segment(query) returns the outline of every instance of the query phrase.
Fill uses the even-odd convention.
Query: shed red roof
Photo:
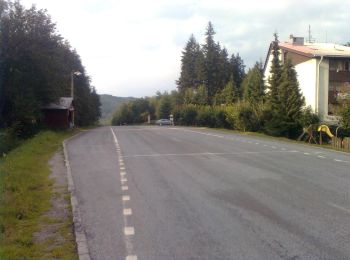
[[[56,102],[51,103],[43,108],[44,109],[64,109],[62,110],[70,109],[72,106],[73,98],[71,97],[60,97],[60,99]]]

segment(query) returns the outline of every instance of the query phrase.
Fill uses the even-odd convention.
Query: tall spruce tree
[[[2,115],[2,112],[4,104],[4,86],[3,82],[4,70],[4,61],[5,63],[4,53],[3,51],[5,43],[3,40],[3,31],[2,33],[3,28],[2,23],[3,25],[3,13],[4,15],[6,8],[7,10],[7,4],[5,1],[1,0],[0,1],[0,128],[3,126],[4,122]]]
[[[181,64],[181,70],[180,77],[177,82],[178,88],[181,93],[186,89],[191,88],[196,88],[202,83],[203,75],[202,66],[203,68],[203,55],[200,49],[200,46],[197,42],[195,38],[192,33],[182,53]]]
[[[221,79],[220,78],[220,54],[221,50],[220,45],[215,42],[214,39],[215,32],[213,26],[211,22],[209,22],[207,28],[206,33],[205,44],[201,47],[204,54],[205,83],[207,90],[209,102],[210,102],[220,88],[220,83]]]
[[[244,100],[248,101],[251,105],[254,105],[260,103],[264,100],[265,93],[265,89],[263,76],[260,63],[257,62],[251,70],[250,68],[242,84],[243,94],[243,96]]]
[[[284,117],[288,122],[295,123],[298,121],[302,113],[302,109],[305,104],[305,100],[300,90],[296,72],[290,60],[286,60],[283,66],[281,77],[281,81],[279,89],[279,96],[280,104],[278,109],[278,113]]]
[[[230,80],[231,76],[229,56],[227,49],[225,47],[221,50],[220,55],[220,77],[219,90],[222,90],[227,84]]]
[[[242,87],[242,83],[244,79],[246,74],[245,71],[245,66],[243,60],[240,56],[238,52],[235,56],[233,53],[230,59],[231,72],[231,76],[232,76],[237,90],[236,93],[236,98],[240,99],[242,96],[243,92]]]
[[[272,62],[270,71],[270,75],[268,79],[268,101],[271,106],[272,110],[277,110],[280,104],[279,95],[279,87],[281,82],[282,68],[282,67],[279,56],[280,54],[278,43],[279,43],[277,33],[275,33],[274,36],[274,40],[271,47],[272,53]]]

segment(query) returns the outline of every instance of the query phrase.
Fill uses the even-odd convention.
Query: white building
[[[311,106],[314,112],[318,114],[322,121],[329,122],[333,122],[337,121],[336,112],[343,101],[350,98],[350,47],[328,43],[304,43],[304,39],[300,37],[295,37],[291,36],[291,42],[279,43],[280,53],[280,58],[283,63],[286,59],[290,59],[296,70],[300,88],[302,90],[307,106]],[[265,63],[264,69],[264,73],[266,84],[269,76],[272,59],[272,43],[270,46]]]

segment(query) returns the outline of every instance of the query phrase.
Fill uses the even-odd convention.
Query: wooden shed
[[[73,98],[69,97],[63,97],[59,98],[58,102],[52,103],[42,108],[43,116],[43,123],[47,126],[51,128],[70,128],[74,126],[74,113]]]

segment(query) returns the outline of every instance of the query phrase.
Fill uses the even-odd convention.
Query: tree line
[[[55,24],[46,10],[38,9],[34,6],[27,9],[18,1],[0,0],[0,127],[10,129],[17,137],[27,137],[40,129],[42,116],[42,107],[52,102],[58,101],[59,97],[70,97],[71,71],[80,71],[82,75],[74,78],[74,102],[77,126],[85,126],[95,123],[100,115],[100,101],[95,89],[90,83],[90,79],[86,72],[79,55],[58,32]]]
[[[282,63],[279,58],[278,37],[275,33],[272,45],[272,53],[273,59],[269,77],[266,83],[264,79],[262,62],[258,62],[246,72],[244,63],[239,54],[229,56],[228,51],[214,40],[215,31],[211,22],[209,22],[205,33],[205,42],[201,45],[196,41],[195,37],[191,35],[182,52],[180,77],[177,81],[177,90],[162,93],[158,92],[156,96],[142,98],[124,105],[116,111],[111,123],[115,125],[123,124],[142,123],[146,121],[149,114],[153,119],[166,118],[172,113],[176,124],[185,125],[192,125],[229,128],[245,131],[258,131],[277,136],[295,137],[302,131],[302,127],[312,123],[316,123],[319,119],[310,109],[305,107],[305,102],[298,84],[296,72],[290,60]]]

